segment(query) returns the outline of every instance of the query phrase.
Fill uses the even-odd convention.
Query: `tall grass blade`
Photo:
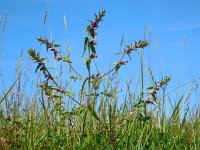
[[[0,104],[3,102],[10,92],[18,80],[20,78],[17,78],[13,84],[4,96],[0,101]]]

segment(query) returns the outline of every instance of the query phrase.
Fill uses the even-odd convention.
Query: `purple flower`
[[[154,95],[152,94],[156,94],[156,91],[153,89],[149,91],[149,94]]]
[[[148,97],[146,101],[144,101],[148,104],[153,104],[153,100]]]
[[[52,48],[53,46],[53,44],[52,43],[48,43],[48,48]]]
[[[94,53],[90,55],[90,58],[93,59],[97,58],[97,57],[96,53]]]
[[[95,21],[91,23],[91,27],[94,28],[98,28],[98,23]]]
[[[62,57],[56,57],[54,58],[58,61],[62,60]]]
[[[96,40],[92,40],[91,43],[93,45],[97,45],[97,44]]]
[[[53,48],[50,49],[52,52],[59,53],[59,51]]]
[[[54,89],[58,92],[64,93],[63,92],[65,91],[61,88],[58,88]]]
[[[45,74],[44,78],[48,78],[50,75],[49,74]]]
[[[45,69],[45,66],[43,64],[40,68],[41,71]]]
[[[121,60],[119,63],[122,65],[125,65],[129,62],[126,60]]]

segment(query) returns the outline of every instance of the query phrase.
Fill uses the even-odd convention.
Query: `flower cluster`
[[[90,57],[90,58],[94,59],[92,58],[97,58],[96,53],[94,46],[97,45],[96,37],[97,35],[97,30],[99,26],[100,25],[98,25],[101,20],[102,22],[102,19],[105,15],[106,11],[105,10],[101,10],[103,11],[100,11],[98,15],[95,14],[95,19],[93,21],[89,21],[91,22],[89,26],[87,28],[88,33],[88,37],[86,37],[87,40],[85,41],[87,41],[85,45],[86,47],[86,45],[89,46],[93,53]]]
[[[134,44],[131,43],[131,45],[128,45],[127,48],[124,49],[124,53],[130,54],[131,52],[138,48],[143,48],[149,45],[150,44],[146,41],[141,41],[141,40],[137,42],[136,43],[136,40]]]
[[[64,93],[64,89],[60,88],[55,88],[56,93],[57,92]]]
[[[161,80],[161,82],[157,82],[155,85],[155,86],[148,88],[149,89],[151,90],[148,92],[148,95],[145,101],[147,104],[153,104],[154,101],[157,100],[157,91],[159,91],[162,86],[168,84],[166,83],[170,81],[170,77],[166,76],[164,80]]]
[[[104,10],[103,10],[100,12],[99,13],[98,17],[95,13],[95,17],[94,21],[91,21],[91,23],[88,27],[89,34],[93,39],[94,40],[90,42],[94,44],[95,46],[96,44],[96,39],[95,41],[97,33],[98,25],[99,22],[103,20],[102,19],[105,15],[106,11]]]
[[[36,39],[40,42],[42,43],[40,44],[45,44],[47,48],[47,52],[50,48],[50,51],[54,53],[54,56],[55,60],[59,61],[62,60],[62,57],[57,57],[57,56],[59,53],[59,51],[55,48],[61,46],[57,44],[53,44],[53,42],[49,42],[46,38],[39,37]]]

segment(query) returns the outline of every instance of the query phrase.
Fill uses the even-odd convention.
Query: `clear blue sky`
[[[81,33],[89,23],[85,20],[94,18],[94,13],[105,8],[107,12],[103,22],[101,22],[98,32],[98,42],[97,51],[100,66],[105,70],[108,68],[107,64],[111,64],[118,59],[114,54],[120,50],[120,41],[123,34],[125,38],[124,45],[130,41],[139,40],[144,38],[144,26],[146,23],[146,39],[149,39],[149,32],[151,29],[151,44],[149,48],[144,49],[145,61],[145,67],[151,66],[154,74],[158,80],[163,76],[168,75],[172,77],[171,87],[177,86],[179,79],[181,84],[195,78],[200,77],[200,69],[198,68],[200,64],[200,47],[199,43],[200,37],[200,0],[168,0],[164,1],[156,0],[126,0],[122,1],[114,0],[40,0],[0,0],[0,15],[2,16],[7,10],[7,20],[4,34],[1,37],[1,41],[0,57],[6,52],[0,62],[0,67],[4,74],[9,81],[12,76],[10,76],[14,71],[16,60],[20,53],[21,49],[27,50],[30,48],[40,48],[35,38],[44,34],[48,37],[50,32],[52,32],[53,38],[62,45],[61,49],[66,51],[66,40],[69,40],[72,51],[72,59],[76,63],[82,63],[76,66],[80,70],[83,65],[80,58],[83,48],[83,39],[86,34]],[[127,66],[122,68],[122,72],[126,72],[123,76],[128,78],[132,75],[138,80],[139,63],[138,56],[135,52],[133,55],[133,61],[129,62]],[[44,14],[47,9],[48,12],[47,23],[43,34],[42,30]],[[65,14],[68,25],[68,29],[66,34],[63,18]],[[24,57],[27,61],[27,54],[25,53]],[[155,49],[158,40],[158,47]],[[186,42],[184,45],[184,39]]]

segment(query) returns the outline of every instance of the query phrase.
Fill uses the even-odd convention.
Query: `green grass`
[[[190,96],[194,89],[188,90],[182,95],[178,99],[175,103],[170,95],[176,88],[172,91],[167,91],[167,84],[170,84],[170,78],[155,79],[149,67],[149,78],[144,75],[145,70],[144,66],[142,53],[139,55],[141,62],[139,82],[138,86],[132,85],[132,80],[126,82],[126,86],[123,93],[125,97],[122,96],[120,85],[121,80],[118,74],[121,68],[125,62],[121,62],[128,55],[137,54],[132,51],[132,48],[142,52],[143,48],[148,45],[147,41],[141,41],[128,46],[126,52],[121,52],[121,59],[115,63],[115,66],[106,72],[102,72],[100,68],[96,65],[96,60],[90,56],[95,53],[95,45],[91,46],[89,42],[92,38],[87,35],[85,39],[84,49],[86,70],[87,68],[88,75],[83,77],[73,66],[70,59],[70,48],[64,58],[59,52],[56,56],[62,57],[62,61],[56,61],[58,68],[55,72],[50,70],[46,62],[42,64],[44,60],[34,48],[29,50],[30,58],[36,63],[37,71],[36,77],[31,92],[27,88],[29,80],[29,65],[24,68],[22,67],[23,61],[23,56],[22,52],[17,63],[15,82],[1,94],[0,101],[0,122],[1,126],[0,135],[0,149],[26,149],[30,150],[45,149],[51,150],[58,149],[103,149],[101,150],[110,149],[125,149],[129,150],[134,149],[161,149],[165,150],[184,149],[200,149],[200,108],[193,109],[189,107]],[[57,48],[58,44],[51,45],[47,39],[39,38],[39,42],[43,43],[48,49],[50,54],[52,48]],[[69,76],[66,82],[62,72],[65,71],[62,67],[62,63],[66,63],[69,68]],[[71,89],[76,82],[81,83],[79,90],[73,91]],[[150,78],[150,86],[145,88],[144,80]],[[93,70],[100,75],[93,76]],[[55,52],[53,57],[48,60],[52,61],[55,58]],[[123,102],[119,107],[118,102],[123,100]],[[123,45],[123,36],[120,44]],[[43,77],[48,74],[47,78]],[[101,17],[105,15],[99,14]],[[33,71],[30,75],[33,76]],[[45,21],[47,16],[45,14]]]

